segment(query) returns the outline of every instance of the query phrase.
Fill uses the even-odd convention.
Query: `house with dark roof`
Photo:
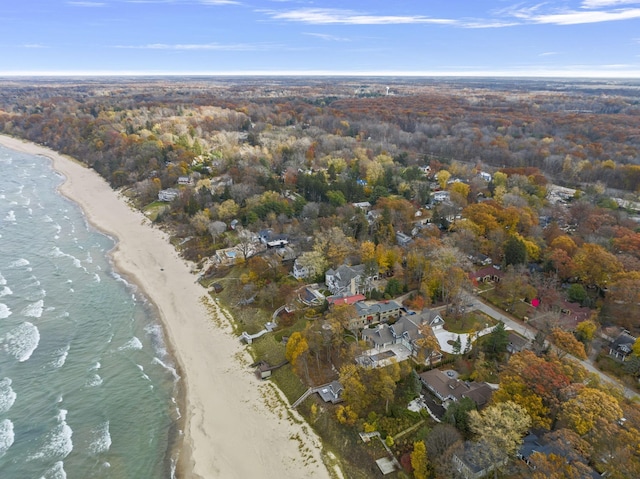
[[[530,433],[523,439],[523,443],[517,453],[516,457],[520,459],[528,465],[532,469],[536,470],[530,458],[535,454],[541,454],[546,456],[552,454],[562,458],[567,463],[572,463],[581,462],[583,466],[583,471],[586,466],[590,469],[589,478],[598,479],[602,477],[599,473],[592,469],[588,465],[588,460],[582,456],[576,451],[558,441],[546,441],[545,437],[539,438],[535,433]]]
[[[333,404],[335,404],[342,401],[342,393],[344,389],[340,382],[336,381],[332,381],[331,383],[316,390],[324,402],[330,402]]]
[[[385,301],[372,303],[368,303],[363,301],[359,301],[354,304],[356,309],[357,316],[349,320],[349,325],[350,329],[357,327],[362,328],[367,326],[390,321],[399,317],[402,309],[401,305],[394,301]]]
[[[623,330],[614,341],[612,341],[609,347],[609,356],[624,362],[633,351],[633,346],[637,339],[633,336],[627,330]]]
[[[420,373],[420,379],[423,385],[437,397],[441,401],[445,407],[452,402],[456,402],[466,397],[472,400],[477,406],[480,409],[486,405],[491,398],[493,391],[490,385],[485,382],[481,383],[462,381],[456,378],[452,377],[437,369],[434,369]]]
[[[471,280],[477,283],[496,282],[501,281],[504,276],[504,271],[495,265],[491,265],[469,274]]]
[[[465,441],[461,450],[454,453],[452,457],[453,465],[461,476],[466,479],[479,479],[485,477],[496,468],[503,466],[508,462],[508,458],[506,454],[502,457],[497,459],[490,457],[488,448],[483,444],[469,441]]]
[[[507,338],[508,342],[507,347],[507,352],[511,354],[517,353],[529,348],[531,344],[531,341],[523,336],[512,330],[509,330]]]
[[[365,272],[365,265],[361,264],[356,266],[342,265],[335,269],[329,269],[325,274],[325,283],[332,295],[339,295],[347,293],[354,294],[365,294],[373,289],[373,281],[377,278],[377,274],[370,275]]]

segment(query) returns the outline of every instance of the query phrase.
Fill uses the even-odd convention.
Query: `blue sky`
[[[73,74],[282,74],[534,76],[583,76],[640,78],[640,0],[556,0],[552,1],[504,0],[370,0],[364,1],[256,0],[6,0],[0,10],[0,75]]]

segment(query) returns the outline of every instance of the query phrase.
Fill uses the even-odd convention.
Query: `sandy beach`
[[[287,407],[283,396],[273,384],[257,380],[249,367],[252,358],[238,339],[232,335],[226,312],[217,306],[198,283],[187,262],[180,258],[164,233],[152,225],[142,213],[133,209],[94,171],[71,159],[39,145],[0,135],[0,144],[10,149],[51,158],[54,169],[66,177],[60,192],[81,206],[89,222],[98,229],[116,238],[118,242],[112,254],[116,268],[139,287],[156,306],[163,322],[168,343],[179,366],[186,398],[184,428],[178,470],[179,477],[190,478],[258,479],[263,478],[331,478],[322,458],[322,446],[317,436],[298,414]]]

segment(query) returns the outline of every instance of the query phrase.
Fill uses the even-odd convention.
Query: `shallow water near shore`
[[[152,478],[171,477],[174,460],[169,452],[176,437],[180,414],[177,398],[180,382],[164,340],[162,329],[154,309],[134,287],[114,271],[107,257],[115,242],[88,225],[79,207],[55,191],[63,179],[53,171],[48,159],[0,148],[0,324],[0,478]]]

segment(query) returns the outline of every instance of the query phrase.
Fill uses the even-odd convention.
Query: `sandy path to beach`
[[[117,269],[138,285],[158,308],[166,330],[169,344],[179,364],[186,387],[186,421],[179,471],[181,477],[190,478],[254,479],[269,478],[286,479],[313,478],[328,479],[330,475],[321,458],[321,442],[298,415],[283,404],[280,393],[271,383],[259,381],[248,367],[250,357],[237,338],[232,336],[223,312],[213,303],[208,307],[202,302],[207,293],[197,282],[187,263],[179,257],[164,233],[151,225],[141,212],[133,210],[96,172],[45,147],[0,135],[0,144],[15,150],[50,157],[54,168],[65,176],[66,180],[60,189],[63,194],[81,206],[91,224],[119,240],[113,256]]]

